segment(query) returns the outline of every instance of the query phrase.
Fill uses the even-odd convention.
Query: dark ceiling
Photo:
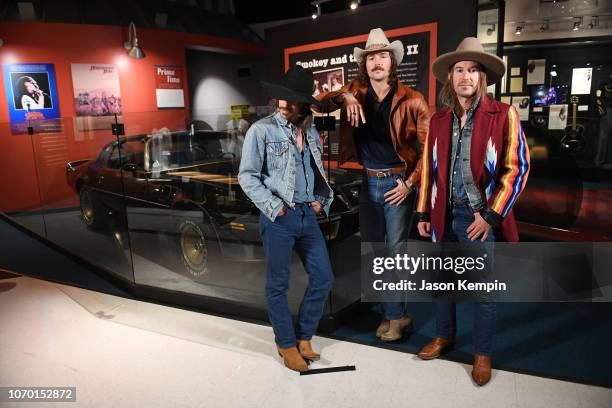
[[[313,12],[312,1],[304,0],[288,0],[284,2],[278,1],[261,1],[235,0],[235,6],[236,16],[246,24],[250,24],[289,19],[304,17],[309,17]],[[348,10],[351,0],[331,0],[320,5],[321,13],[324,14]],[[379,3],[386,0],[361,0],[359,5],[363,6],[371,4]]]
[[[0,0],[0,21],[37,21],[63,23],[108,25],[127,25],[132,21],[139,27],[166,29],[216,35],[258,41],[257,35],[248,28],[249,24],[304,17],[309,17],[314,9],[309,0],[266,1],[242,0],[35,0],[31,1],[17,0]],[[349,9],[350,0],[322,0],[321,9],[322,14],[326,14]],[[361,6],[377,3],[385,0],[360,0]]]
[[[262,41],[247,25],[289,19],[310,17],[314,9],[310,0],[261,1],[251,0],[31,0],[0,0],[0,21],[36,21],[81,24],[115,25],[126,26],[132,21],[139,27],[164,29],[214,35],[252,41]],[[321,0],[320,8],[323,15],[338,12],[348,11],[351,0]],[[386,0],[360,0],[360,7],[382,2]],[[479,0],[480,8],[500,2],[497,0]]]

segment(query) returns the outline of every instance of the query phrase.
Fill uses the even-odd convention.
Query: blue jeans
[[[325,240],[319,226],[313,209],[304,204],[287,209],[285,214],[273,222],[264,215],[260,215],[260,228],[267,264],[266,297],[269,318],[274,331],[276,344],[283,349],[296,346],[296,339],[307,340],[313,336],[323,313],[325,302],[333,283],[333,275]],[[297,325],[294,329],[292,318],[287,299],[292,254],[295,247],[310,279],[300,306]]]
[[[365,242],[386,242],[387,249],[391,255],[400,252],[404,251],[403,245],[407,240],[412,227],[413,216],[416,200],[416,192],[414,191],[399,205],[391,205],[385,202],[384,194],[397,186],[397,182],[394,176],[384,177],[375,177],[364,175],[360,195],[360,210],[359,214],[361,239]],[[381,305],[385,319],[392,320],[401,318],[405,313],[405,302],[382,302]]]
[[[484,355],[490,355],[493,347],[493,336],[495,331],[496,321],[496,304],[492,302],[476,302],[474,305],[474,352]],[[468,227],[474,220],[474,215],[471,209],[465,206],[453,206],[452,211],[452,216],[447,222],[446,230],[444,240],[450,242],[471,242],[466,231]],[[445,302],[436,302],[436,316],[437,336],[447,339],[456,337],[456,306],[455,302]],[[485,242],[494,242],[495,238],[493,229],[491,230]]]

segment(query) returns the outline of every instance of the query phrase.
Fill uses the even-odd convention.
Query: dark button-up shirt
[[[371,169],[386,169],[403,166],[403,163],[396,152],[391,139],[390,128],[390,115],[392,102],[396,89],[395,82],[383,100],[379,102],[375,93],[371,85],[369,85],[363,108],[366,120],[365,124],[361,122],[355,132],[355,139],[360,160],[364,167]]]

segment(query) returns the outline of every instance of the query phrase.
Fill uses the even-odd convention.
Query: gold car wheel
[[[201,276],[207,272],[208,256],[208,249],[206,239],[200,227],[192,221],[185,221],[180,228],[180,243],[183,262],[191,275],[196,276]]]

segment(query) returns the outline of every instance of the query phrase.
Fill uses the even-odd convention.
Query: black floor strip
[[[304,372],[301,372],[300,375],[306,375],[319,374],[336,372],[347,371],[356,371],[356,367],[354,366],[337,366],[339,367],[334,367],[315,369],[310,369]]]

